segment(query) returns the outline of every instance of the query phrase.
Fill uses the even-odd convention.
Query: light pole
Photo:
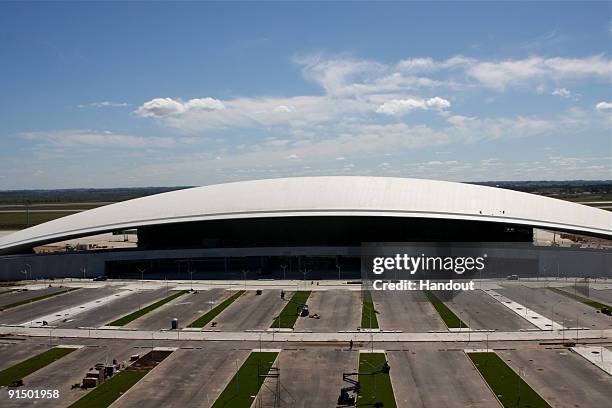
[[[190,268],[190,264],[188,262],[188,269],[190,274],[191,284],[191,291],[193,291],[193,272]]]
[[[340,282],[341,278],[341,267],[339,263],[339,262],[336,263],[336,267],[338,270],[338,279]]]
[[[280,266],[283,271],[283,281],[286,280],[286,270],[288,266],[287,264],[284,264],[280,265]]]
[[[246,290],[247,287],[246,282],[246,278],[248,271],[247,269],[243,269],[242,272],[243,273],[243,277],[244,289]]]
[[[553,331],[554,323],[554,309],[556,305],[563,302],[561,299],[560,301],[558,301],[551,306],[551,331]]]
[[[141,274],[141,289],[143,289],[144,277],[144,271],[147,269],[145,268],[138,268],[138,270]]]

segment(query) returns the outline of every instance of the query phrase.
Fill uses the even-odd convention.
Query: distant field
[[[64,211],[60,211],[46,212],[47,211],[35,212],[31,211],[29,215],[29,224],[28,221],[28,217],[25,211],[13,212],[15,211],[7,212],[2,212],[0,211],[0,230],[18,230],[22,229],[56,219],[62,217],[73,214],[80,211],[72,211],[68,210]]]

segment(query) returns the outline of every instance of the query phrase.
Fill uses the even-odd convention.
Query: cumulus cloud
[[[612,102],[609,102],[603,101],[598,103],[597,103],[595,107],[598,110],[612,110]]]
[[[377,108],[375,112],[390,115],[401,115],[416,109],[426,110],[431,109],[443,110],[452,106],[448,100],[438,97],[434,97],[426,100],[417,98],[399,99],[394,99],[384,103]]]
[[[135,114],[142,117],[161,118],[174,115],[181,114],[191,111],[214,111],[221,110],[225,108],[224,104],[219,100],[210,97],[191,99],[185,102],[166,97],[167,98],[155,98],[142,104],[141,106],[136,109]]]
[[[570,98],[572,95],[571,91],[566,88],[556,88],[551,94],[555,96],[558,96],[564,98]]]

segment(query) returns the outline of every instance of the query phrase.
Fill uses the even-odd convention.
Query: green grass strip
[[[551,406],[535,391],[510,367],[494,352],[477,352],[467,354],[504,407],[509,408],[545,408]]]
[[[376,403],[383,403],[384,408],[394,408],[396,405],[394,394],[389,374],[380,373],[375,375],[359,375],[359,381],[361,388],[357,398],[356,407],[374,407]],[[359,358],[359,373],[366,373],[375,371],[381,368],[386,360],[386,355],[383,353],[360,353]]]
[[[134,385],[149,372],[146,370],[138,371],[126,370],[118,373],[105,382],[98,386],[68,407],[71,408],[105,408],[109,406],[124,393],[130,389]]]
[[[298,291],[293,294],[290,302],[287,303],[281,312],[278,317],[276,317],[271,326],[271,328],[293,328],[301,310],[300,305],[305,304],[310,295],[311,291]]]
[[[366,290],[362,292],[362,307],[361,324],[361,328],[374,329],[379,328],[379,324],[377,318],[375,308],[370,291]]]
[[[4,370],[0,371],[0,386],[7,386],[15,381],[23,378],[76,350],[73,348],[53,348],[10,367]]]
[[[5,310],[13,308],[19,306],[42,300],[55,296],[73,291],[80,288],[68,288],[68,289],[36,297],[28,299],[23,300],[9,304],[0,306],[0,310]]]
[[[188,325],[187,327],[191,327],[200,328],[205,326],[236,300],[246,291],[242,290],[234,294],[230,297],[225,300],[205,314],[200,317]]]
[[[567,292],[567,291],[556,288],[547,288],[554,292],[580,302],[584,304],[600,310],[604,308],[612,309],[612,306],[607,305],[578,295]]]
[[[432,304],[448,328],[468,328],[468,325],[459,318],[452,310],[447,307],[445,303],[438,299],[434,293],[430,291],[424,291],[426,296]]]
[[[272,366],[278,354],[277,352],[252,352],[214,403],[212,408],[250,408],[264,380],[258,376],[261,374],[267,374]]]
[[[147,306],[127,315],[120,318],[108,324],[108,326],[123,326],[158,308],[167,303],[188,292],[187,290],[182,290],[175,293],[167,297]]]

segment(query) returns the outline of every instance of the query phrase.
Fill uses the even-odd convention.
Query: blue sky
[[[610,2],[548,2],[507,2],[259,3],[32,3],[0,2],[0,189],[185,185],[201,185],[234,180],[302,175],[350,174],[431,178],[461,181],[512,180],[612,179],[611,149],[612,93],[611,81],[612,7]]]

